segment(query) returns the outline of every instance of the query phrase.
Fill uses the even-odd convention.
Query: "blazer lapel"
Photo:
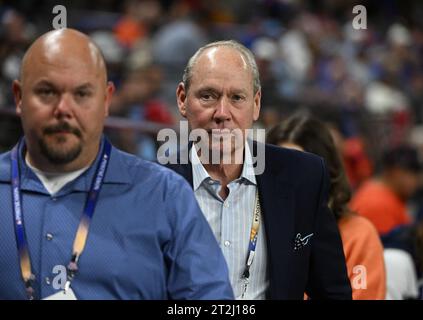
[[[289,274],[283,274],[282,270],[288,271],[292,269],[291,258],[293,253],[294,243],[295,209],[294,195],[292,185],[287,181],[281,178],[283,167],[279,173],[273,172],[269,166],[269,170],[265,170],[263,174],[256,176],[258,184],[259,191],[266,236],[268,260],[269,293],[269,298],[276,299],[290,298],[280,296],[281,291],[288,292],[289,290],[281,290],[281,288],[287,288],[291,287]]]

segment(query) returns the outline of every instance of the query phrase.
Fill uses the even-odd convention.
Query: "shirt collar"
[[[204,181],[213,179],[211,177],[204,167],[199,158],[196,151],[194,143],[190,151],[190,160],[192,164],[193,180],[193,188],[195,192],[198,189]],[[257,184],[254,169],[251,152],[247,141],[244,146],[244,160],[243,167],[239,180],[246,180],[255,185]]]
[[[195,192],[200,186],[203,182],[203,181],[211,179],[210,175],[208,173],[200,161],[199,157],[198,157],[196,148],[194,144],[193,144],[191,148],[190,155],[190,160],[192,164],[193,176],[193,188]]]
[[[122,152],[112,146],[110,160],[104,180],[103,184],[126,184],[131,183],[132,180],[122,156]],[[99,151],[95,160],[89,168],[79,177],[62,188],[57,195],[71,191],[80,191],[87,192],[91,189],[91,184],[101,157],[101,153],[105,137],[101,139]],[[21,189],[23,190],[39,192],[49,194],[32,170],[27,165],[23,156],[22,157],[24,145],[21,142],[19,152],[19,164],[21,180]],[[11,182],[10,164],[11,158],[11,152],[9,151],[0,157],[0,168],[5,168],[0,171],[0,181]]]

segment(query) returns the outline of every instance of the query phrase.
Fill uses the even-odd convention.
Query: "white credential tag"
[[[63,290],[58,291],[58,292],[43,299],[44,300],[77,300],[77,299],[72,289],[70,287],[66,292]]]

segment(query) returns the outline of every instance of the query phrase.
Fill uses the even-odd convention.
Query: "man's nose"
[[[71,95],[64,93],[60,96],[60,99],[55,107],[54,111],[54,115],[57,117],[70,117],[72,114],[72,105],[73,103]]]
[[[216,110],[214,114],[214,118],[216,122],[222,122],[227,121],[231,119],[231,115],[230,110],[231,106],[230,103],[227,98],[223,96],[218,102]]]

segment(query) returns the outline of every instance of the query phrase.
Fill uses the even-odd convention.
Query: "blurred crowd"
[[[349,157],[362,157],[361,153],[365,148],[371,159],[377,161],[384,147],[410,140],[418,145],[422,144],[419,127],[423,120],[421,105],[423,101],[423,68],[422,64],[423,32],[420,23],[423,7],[419,1],[360,1],[367,9],[367,29],[354,30],[352,26],[354,15],[351,10],[358,1],[243,0],[215,1],[193,0],[134,0],[110,1],[61,1],[67,9],[67,25],[90,34],[103,51],[108,64],[110,78],[118,88],[111,114],[137,120],[145,120],[172,125],[179,118],[175,101],[175,88],[180,79],[187,60],[198,47],[212,40],[233,38],[243,43],[255,53],[259,65],[263,90],[263,110],[260,124],[267,129],[289,113],[301,108],[309,109],[332,123],[347,141],[345,153]],[[0,107],[5,108],[13,106],[10,81],[18,76],[20,60],[26,47],[38,35],[52,28],[54,1],[0,1]],[[125,149],[149,158],[148,146],[139,143],[139,139],[121,139]],[[361,161],[358,170],[360,176],[371,171],[368,163]]]
[[[423,3],[419,1],[379,0],[370,1],[242,0],[220,0],[216,1],[194,0],[109,0],[105,1],[60,1],[67,9],[67,25],[89,34],[102,50],[108,65],[109,78],[115,83],[117,89],[111,108],[111,115],[130,119],[174,126],[180,120],[175,99],[175,91],[189,57],[201,46],[213,40],[228,39],[238,40],[252,50],[258,62],[262,85],[262,112],[258,126],[269,129],[292,113],[304,109],[320,118],[330,127],[337,146],[342,155],[347,175],[354,191],[363,186],[371,177],[392,167],[386,157],[386,150],[406,145],[415,149],[419,158],[423,150]],[[0,1],[0,109],[13,109],[14,105],[11,89],[12,80],[18,78],[20,61],[28,45],[40,34],[52,28],[54,1]],[[108,133],[116,145],[143,158],[155,160],[157,146],[155,137],[138,132],[113,130]],[[408,223],[419,221],[423,206],[419,172],[412,167],[415,183],[403,201]],[[351,10],[358,3],[367,8],[367,29],[355,30],[352,26],[354,15]],[[13,141],[16,130],[5,127],[11,124],[0,117],[1,132],[8,133]],[[402,223],[394,223],[380,233],[386,234]],[[0,141],[2,149],[9,143],[3,133]],[[402,155],[394,153],[394,164],[401,163]]]

